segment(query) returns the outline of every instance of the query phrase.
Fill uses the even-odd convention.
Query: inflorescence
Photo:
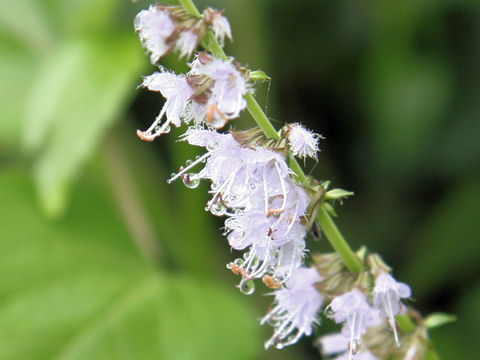
[[[232,37],[229,22],[222,12],[209,8],[201,15],[191,14],[181,6],[153,5],[136,15],[135,28],[154,65],[159,67],[159,71],[144,78],[142,86],[152,91],[160,92],[166,101],[158,116],[147,130],[136,132],[140,139],[150,141],[170,131],[171,124],[178,127],[184,123],[189,125],[181,140],[205,149],[205,153],[181,167],[168,181],[182,180],[187,187],[196,188],[202,180],[209,180],[211,197],[204,209],[214,215],[225,217],[224,233],[231,248],[245,252],[226,267],[241,278],[237,286],[245,294],[253,294],[258,278],[273,291],[274,304],[259,323],[273,326],[273,335],[265,344],[266,349],[272,346],[279,349],[295,343],[304,335],[311,335],[322,314],[341,325],[341,332],[321,337],[318,342],[324,355],[342,359],[385,359],[392,355],[405,359],[421,359],[426,350],[427,334],[420,315],[401,301],[411,297],[410,287],[392,278],[391,270],[377,254],[372,254],[363,249],[354,254],[361,266],[358,272],[350,271],[338,253],[316,254],[307,259],[307,234],[318,236],[322,227],[315,219],[319,207],[332,211],[331,202],[352,194],[340,189],[328,190],[328,184],[306,176],[304,181],[290,168],[287,161],[293,157],[317,159],[321,136],[296,123],[285,125],[278,133],[278,139],[271,139],[259,128],[242,131],[218,132],[247,107],[246,95],[253,93],[257,77],[230,57],[216,57],[207,51],[195,52],[209,32],[219,46]],[[180,57],[193,57],[187,74],[176,74],[157,65],[160,58],[173,51],[178,51]],[[399,318],[416,321],[412,329],[399,327]]]

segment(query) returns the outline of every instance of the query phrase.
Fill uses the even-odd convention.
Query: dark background
[[[260,286],[255,296],[242,296],[233,285],[237,279],[224,268],[234,257],[220,231],[222,221],[204,212],[207,184],[193,191],[179,184],[165,185],[169,174],[198,152],[175,140],[185,127],[148,145],[135,138],[135,128],[145,129],[163,106],[161,96],[134,88],[153,71],[131,28],[135,14],[150,3],[107,0],[1,0],[0,11],[0,277],[0,359],[312,359],[320,357],[310,338],[289,349],[264,351],[262,345],[272,331],[256,324],[271,300]],[[277,128],[288,122],[299,122],[324,135],[318,162],[306,161],[305,169],[319,179],[330,179],[334,186],[354,191],[356,195],[336,207],[339,227],[353,247],[365,246],[381,254],[399,279],[413,288],[413,304],[424,314],[441,311],[458,315],[458,322],[430,332],[442,359],[474,359],[480,328],[480,254],[478,221],[480,212],[480,20],[480,2],[462,0],[412,1],[220,0],[196,4],[224,9],[232,24],[234,42],[227,45],[227,52],[252,69],[262,69],[273,78],[256,89],[258,99]],[[186,65],[172,54],[164,59],[165,66],[184,72]],[[242,130],[254,125],[247,112],[231,125]],[[330,251],[327,242],[309,244],[316,251]],[[326,319],[318,333],[334,331],[331,322]]]

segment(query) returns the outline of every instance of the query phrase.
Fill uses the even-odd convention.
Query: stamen
[[[280,249],[277,254],[278,258],[277,259],[277,266],[276,270],[278,270],[278,264],[281,264],[283,260],[284,256],[284,247],[282,246],[281,245]],[[275,277],[275,272],[274,275]]]
[[[248,269],[251,263],[255,257],[255,246],[254,244],[251,248],[247,258],[244,264],[242,264],[242,268],[243,268],[248,271]]]
[[[266,257],[261,264],[261,265],[252,275],[251,273],[252,278],[257,278],[261,277],[267,272],[268,262],[267,257]]]
[[[198,164],[202,162],[210,156],[210,153],[207,152],[201,156],[189,165],[183,168],[175,175],[169,179],[168,178],[167,183],[171,183],[180,177],[188,171],[194,167]]]
[[[278,236],[277,234],[277,237],[282,237],[288,234],[296,221],[295,221],[297,217],[298,211],[298,202],[297,202],[293,216],[291,216],[289,220],[290,220],[289,224],[287,228],[282,235]],[[282,215],[279,219],[279,220],[274,226],[276,227],[280,220],[283,220],[284,216]]]
[[[136,134],[141,140],[149,142],[154,142],[152,141],[156,138],[154,137],[155,136],[147,135],[146,131],[142,131],[138,129],[137,128]]]
[[[277,162],[275,162],[274,165],[279,178],[282,190],[282,195],[281,195],[283,199],[281,207],[278,209],[268,209],[266,212],[266,216],[269,217],[272,215],[277,215],[281,214],[286,211],[287,193],[286,185],[284,180],[282,176]],[[265,168],[264,171],[264,184],[266,184],[265,177]],[[264,185],[265,189],[266,185]]]
[[[206,122],[211,126],[216,129],[220,129],[224,127],[229,121],[228,117],[221,111],[220,110],[217,105],[213,104],[211,104],[208,108],[206,114]]]
[[[297,248],[294,248],[293,252],[292,250],[292,253],[289,270],[285,275],[284,279],[282,279],[281,283],[283,283],[288,280],[292,273],[295,266],[296,265],[294,260],[295,260]]]
[[[392,330],[393,330],[394,334],[395,343],[397,347],[400,347],[400,341],[394,314],[393,309],[391,296],[392,296],[391,292],[387,291],[381,295],[381,300],[385,309],[385,310],[387,317],[387,321]]]
[[[299,310],[298,307],[296,310],[289,315],[275,331],[271,338],[265,343],[265,348],[269,348],[272,345],[279,339],[279,335],[285,336],[283,332],[287,326],[290,331],[293,329],[294,325],[293,326],[292,320],[296,315]]]
[[[279,215],[285,212],[287,210],[285,209],[270,209],[266,212],[266,216],[269,217],[273,215]]]
[[[287,339],[287,341],[279,343],[276,344],[276,348],[280,350],[287,346],[297,343],[298,341],[304,333],[304,330],[297,330],[297,332],[295,335],[291,336]]]
[[[287,196],[287,191],[285,182],[281,174],[278,163],[276,161],[275,163],[275,167],[281,184],[283,197],[283,202],[281,208],[281,209],[285,209],[286,208]]]
[[[236,171],[230,175],[227,179],[216,191],[211,200],[207,203],[206,210],[209,211],[212,207],[218,200],[218,198],[222,199],[222,193],[225,188],[229,185],[229,182],[233,181],[234,178],[236,174]]]
[[[253,279],[241,266],[242,265],[237,262],[240,260],[244,261],[242,259],[238,259],[234,262],[228,263],[226,267],[231,270],[233,274],[237,275],[241,275],[242,277],[243,278],[248,280]]]
[[[281,307],[281,305],[276,305],[273,309],[268,312],[260,321],[260,325],[263,325],[269,321]]]
[[[233,173],[232,173],[226,181],[227,184],[228,182],[228,185],[226,185],[224,193],[225,193],[229,194],[234,182],[235,178],[241,167],[239,166],[237,166]],[[229,196],[229,198],[230,199],[234,201],[236,200]]]
[[[355,356],[359,351],[360,344],[358,330],[358,320],[359,322],[358,316],[359,316],[358,312],[353,313],[353,317],[350,330],[350,334],[349,355],[349,360],[351,360],[354,354]]]
[[[268,217],[268,210],[269,212],[268,205],[268,193],[267,182],[266,178],[265,167],[263,167],[262,177],[263,183],[264,196],[264,200],[265,212]]]
[[[155,120],[147,130],[143,131],[137,130],[136,134],[140,139],[145,141],[152,142],[155,138],[164,133],[168,133],[170,130],[170,121],[167,120],[161,127],[158,127],[158,123],[160,122],[164,115],[170,102],[171,101],[167,100],[164,105],[160,113]]]
[[[274,276],[268,275],[264,275],[262,279],[263,283],[269,288],[272,289],[279,289],[283,287],[283,284],[273,277]]]

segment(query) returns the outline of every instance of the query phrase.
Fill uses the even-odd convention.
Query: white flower
[[[199,39],[198,34],[191,30],[187,30],[181,32],[177,41],[175,49],[180,51],[180,57],[185,57],[189,56],[194,52],[198,45]]]
[[[335,333],[333,334],[325,335],[319,338],[318,342],[321,347],[321,351],[324,356],[329,356],[342,353],[348,350],[349,339],[340,333]]]
[[[374,310],[370,306],[365,295],[357,289],[351,291],[340,296],[335,297],[327,308],[327,313],[332,312],[328,315],[333,318],[336,323],[344,323],[342,330],[342,335],[349,337],[350,349],[351,356],[359,352],[361,336],[366,332],[368,326],[373,326],[378,320]]]
[[[235,67],[230,60],[225,60],[215,59],[206,63],[202,63],[197,59],[191,65],[192,69],[190,73],[193,75],[205,75],[214,80],[214,84],[211,90],[211,95],[208,100],[207,124],[215,128],[221,128],[230,120],[238,117],[240,113],[246,106],[246,102],[243,97],[248,91],[246,79],[242,75]]]
[[[220,14],[219,14],[215,16],[214,15],[212,22],[213,31],[215,35],[221,46],[223,46],[225,37],[226,37],[231,40],[232,40],[231,28],[229,22],[227,18]]]
[[[157,136],[170,131],[170,124],[177,126],[181,126],[181,122],[182,115],[185,110],[186,106],[194,92],[186,80],[185,77],[166,72],[157,72],[145,78],[142,85],[152,91],[160,92],[166,99],[165,103],[160,113],[150,127],[145,131],[137,130],[137,134],[142,140],[153,141]],[[167,119],[162,125],[159,125],[165,114]]]
[[[153,91],[158,91],[166,98],[166,102],[159,115],[147,131],[137,131],[137,135],[143,140],[152,141],[158,136],[169,131],[170,123],[177,127],[181,124],[182,120],[187,123],[193,120],[195,124],[206,123],[209,127],[222,128],[229,120],[239,116],[241,110],[245,109],[246,103],[243,97],[247,90],[246,81],[229,61],[213,60],[203,64],[197,58],[192,64],[192,71],[186,75],[177,75],[166,72],[157,72],[145,78],[142,85]],[[195,40],[189,39],[190,35],[195,36],[193,32],[184,32],[177,43],[181,45],[181,51],[185,53],[189,52]],[[162,126],[158,125],[166,113],[167,120]]]
[[[148,10],[143,10],[138,13],[134,21],[134,29],[139,32],[140,39],[143,45],[151,55],[151,62],[155,63],[172,49],[172,45],[168,43],[168,39],[174,32],[177,26],[166,11],[161,10],[154,5],[151,5]]]
[[[215,10],[210,8],[205,11],[205,15],[207,19],[207,21],[211,26],[213,32],[216,38],[223,48],[225,36],[226,37],[231,40],[232,40],[231,28],[228,20],[221,11]]]
[[[400,299],[403,298],[407,298],[411,296],[411,289],[407,284],[398,282],[390,275],[386,272],[382,272],[377,277],[375,281],[374,296],[374,306],[379,309],[381,309],[381,313],[384,318],[386,318],[389,325],[393,330],[395,339],[397,346],[400,346],[400,342],[396,325],[395,316],[404,312],[405,308]]]
[[[181,177],[190,188],[192,180],[195,187],[200,179],[208,179],[212,181],[211,190],[212,197],[205,209],[217,216],[229,216],[225,222],[225,234],[231,246],[238,250],[249,249],[244,258],[230,264],[231,269],[246,279],[261,278],[271,273],[281,284],[301,265],[305,250],[305,228],[301,221],[307,209],[310,199],[304,189],[296,185],[291,181],[288,167],[283,156],[274,151],[261,148],[255,149],[242,147],[231,134],[219,134],[214,131],[195,128],[190,128],[182,138],[191,144],[208,148],[207,153],[188,165],[170,179],[169,182]],[[201,163],[205,163],[204,167],[196,173],[189,172]]]
[[[351,359],[360,360],[379,360],[371,352],[363,350],[358,352],[355,356],[348,351],[349,345],[349,339],[340,333],[335,333],[320,337],[319,342],[321,346],[321,352],[326,358],[327,356],[338,355],[333,359],[338,360],[347,360]]]
[[[265,344],[265,349],[273,345],[280,349],[284,347],[295,343],[304,335],[311,335],[314,324],[318,323],[318,312],[323,302],[324,298],[315,288],[313,285],[322,280],[315,268],[297,268],[286,283],[287,287],[274,291],[275,301],[274,308],[261,320],[261,324],[270,323],[275,329],[274,334]]]
[[[322,138],[321,135],[315,133],[307,129],[300,124],[297,123],[288,125],[287,136],[290,148],[292,154],[301,158],[305,158],[308,157],[316,159],[319,148],[318,144],[320,139]]]

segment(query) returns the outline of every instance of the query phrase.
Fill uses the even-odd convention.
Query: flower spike
[[[209,196],[205,210],[216,216],[225,217],[223,233],[231,248],[244,253],[226,267],[241,278],[236,286],[243,294],[252,294],[259,279],[272,291],[275,303],[259,323],[273,326],[273,334],[265,344],[265,348],[274,347],[279,349],[295,343],[304,335],[312,335],[314,326],[319,324],[319,313],[326,298],[332,301],[325,309],[326,315],[342,326],[341,333],[322,336],[319,341],[324,356],[334,356],[335,360],[376,360],[394,357],[406,360],[420,359],[431,350],[427,331],[429,323],[410,307],[408,312],[401,300],[412,296],[408,285],[398,282],[390,275],[391,268],[376,254],[371,254],[363,247],[354,253],[330,217],[335,214],[332,203],[354,194],[341,189],[328,189],[330,181],[318,181],[304,173],[296,158],[316,160],[321,136],[296,123],[286,125],[278,132],[253,97],[255,81],[269,79],[262,71],[251,72],[226,55],[222,48],[225,38],[232,39],[230,24],[221,11],[208,8],[201,14],[191,0],[181,0],[182,6],[153,5],[135,16],[135,28],[154,65],[164,56],[176,50],[180,57],[192,57],[201,42],[206,51],[198,52],[189,64],[190,72],[178,75],[162,69],[144,78],[142,86],[163,96],[165,101],[157,117],[147,130],[136,130],[140,140],[151,141],[183,123],[191,125],[180,138],[192,145],[205,148],[205,153],[187,161],[167,182],[181,179],[188,188],[197,188],[202,180],[210,181]],[[308,251],[306,240],[309,233],[319,240],[322,233],[335,250],[333,254],[313,255],[314,267],[306,267]],[[238,117],[246,107],[257,123],[257,128],[223,133],[217,132]],[[401,328],[397,329],[396,316],[405,313],[410,319],[402,318]],[[395,333],[392,339],[389,328]]]

